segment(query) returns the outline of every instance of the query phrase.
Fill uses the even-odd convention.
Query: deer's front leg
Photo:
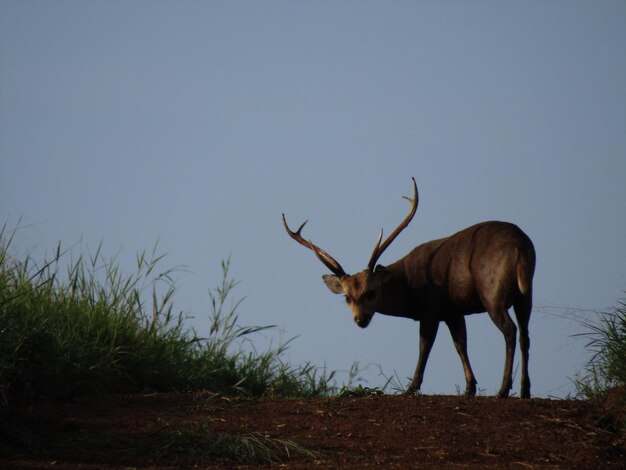
[[[420,389],[423,379],[425,367],[436,336],[439,324],[439,321],[435,320],[426,320],[420,322],[419,356],[417,366],[411,383],[405,393],[408,395],[413,395]]]
[[[456,349],[461,359],[464,371],[466,382],[465,396],[475,396],[477,383],[468,358],[467,351],[467,338],[465,318],[462,316],[452,316],[445,321],[450,331]]]

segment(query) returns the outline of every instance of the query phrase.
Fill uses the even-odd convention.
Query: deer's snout
[[[361,328],[366,328],[369,324],[371,320],[372,316],[373,315],[358,315],[360,316],[355,316],[354,320],[357,325]]]

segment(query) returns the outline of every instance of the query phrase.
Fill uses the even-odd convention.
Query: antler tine
[[[368,270],[373,271],[379,258],[382,254],[394,240],[398,236],[400,232],[406,228],[411,221],[417,209],[419,199],[417,187],[415,179],[412,176],[414,195],[412,199],[409,199],[412,204],[411,209],[408,215],[404,220],[386,239],[381,245],[380,241],[382,237],[382,228],[378,240],[370,260],[368,264]],[[406,196],[405,199],[408,199]]]
[[[383,235],[383,230],[381,227],[378,237],[377,241],[371,256],[370,261],[368,264],[368,269],[374,258],[376,257],[376,261],[379,258],[376,255],[380,247]]]
[[[290,229],[286,221],[284,213],[282,215],[283,224],[289,236],[302,245],[312,250],[320,261],[332,272],[336,275],[342,277],[347,275],[346,273],[338,262],[324,250],[314,244],[309,240],[304,239],[301,234],[301,231],[308,221],[308,220],[301,224],[299,228],[295,232]]]

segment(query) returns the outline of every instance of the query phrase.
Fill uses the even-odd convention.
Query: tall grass
[[[172,269],[160,270],[161,257],[154,251],[137,255],[135,270],[131,275],[124,275],[114,259],[105,260],[100,246],[92,256],[79,255],[76,260],[58,245],[52,257],[39,262],[28,256],[18,259],[11,255],[11,244],[16,230],[8,231],[5,226],[0,233],[0,411],[10,408],[13,403],[39,397],[54,397],[84,394],[206,389],[221,393],[257,396],[270,393],[274,396],[313,396],[331,392],[333,375],[310,365],[290,366],[281,359],[287,343],[261,352],[244,350],[241,343],[270,326],[239,327],[237,310],[241,302],[230,299],[236,283],[230,277],[228,261],[222,262],[222,279],[218,287],[210,291],[210,331],[204,336],[185,325],[185,314],[174,312],[173,301],[175,290]]]
[[[584,324],[588,331],[583,334],[589,338],[587,347],[594,353],[586,366],[586,374],[577,383],[579,390],[584,396],[591,397],[601,396],[618,387],[626,388],[626,301],[622,301],[611,311],[602,313],[598,322]]]
[[[593,401],[599,405],[599,412],[598,424],[603,428],[613,433],[615,437],[614,445],[623,452],[626,448],[626,301],[622,300],[612,311],[601,313],[599,321],[584,324],[588,331],[582,334],[590,338],[586,346],[594,353],[587,365],[585,374],[575,382],[580,395]]]

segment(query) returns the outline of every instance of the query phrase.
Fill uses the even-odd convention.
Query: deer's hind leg
[[[503,306],[494,308],[488,308],[488,313],[491,319],[502,333],[504,337],[506,345],[506,353],[502,384],[497,395],[500,398],[507,398],[512,387],[512,371],[516,344],[517,328],[509,315],[508,310]]]
[[[520,345],[522,370],[521,387],[521,398],[530,398],[530,387],[531,385],[529,377],[528,368],[530,342],[529,335],[529,323],[532,307],[532,298],[530,292],[514,304],[514,309],[519,329],[520,335],[519,341]]]

